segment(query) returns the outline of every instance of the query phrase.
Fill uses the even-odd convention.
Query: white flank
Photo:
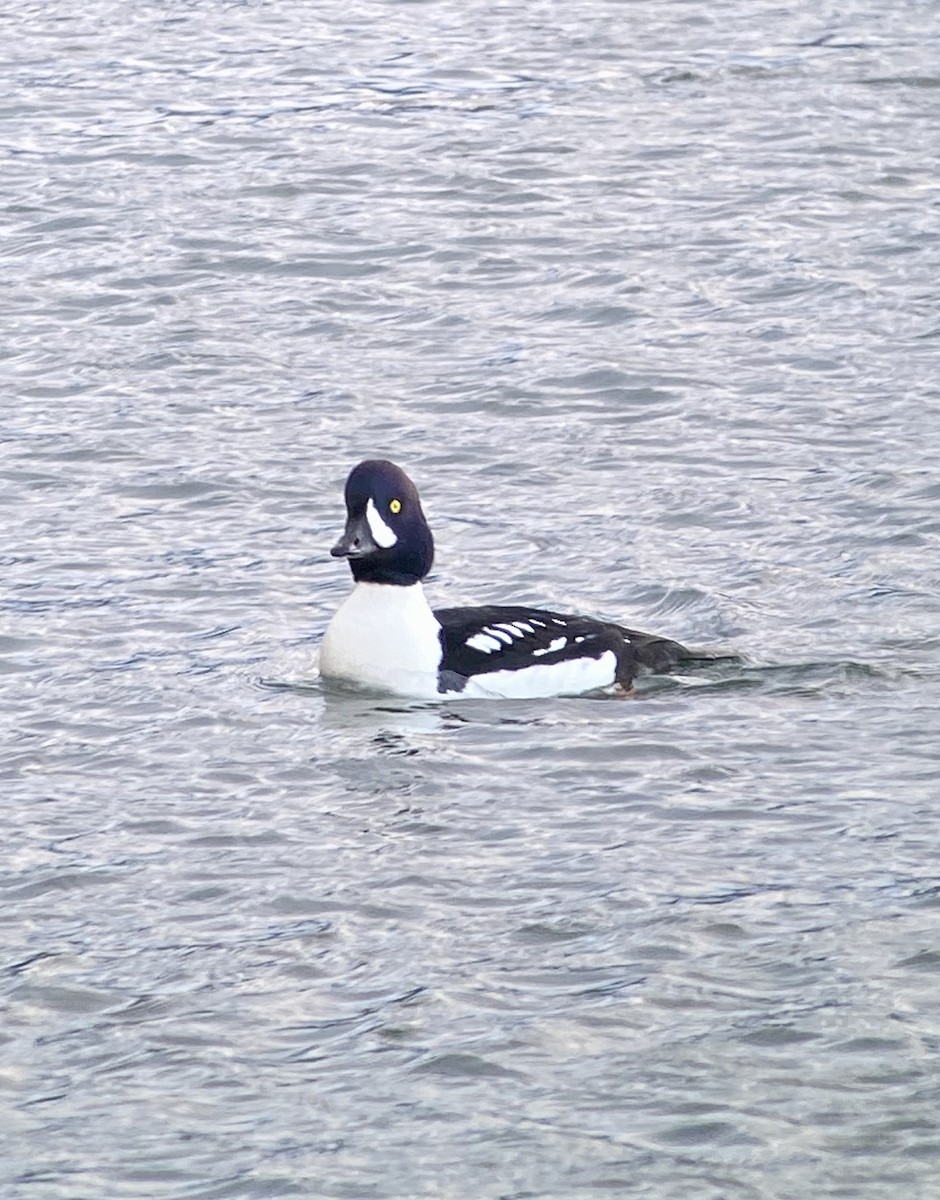
[[[499,639],[500,643],[511,645],[514,639],[512,634],[507,633],[501,626],[484,627],[483,633]]]
[[[485,653],[492,653],[501,650],[504,643],[496,637],[489,636],[485,633],[477,633],[467,640],[466,645]]]
[[[545,698],[554,696],[577,695],[609,687],[615,682],[616,656],[612,651],[606,651],[598,658],[578,658],[554,664],[539,664],[517,670],[495,671],[471,677],[463,693],[451,693],[452,698],[506,698],[510,699]]]
[[[357,584],[331,620],[321,646],[320,671],[322,676],[345,681],[382,691],[420,698],[438,698],[438,671],[442,652],[439,637],[440,626],[429,606],[420,583],[405,587],[362,582]]]
[[[498,631],[504,631],[513,640],[525,636],[523,632],[517,625],[510,623],[501,623],[493,627]]]
[[[366,509],[366,517],[373,539],[380,548],[390,548],[397,543],[397,536],[391,528],[384,520],[370,496]]]

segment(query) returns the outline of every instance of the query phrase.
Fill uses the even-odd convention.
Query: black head
[[[354,467],[347,480],[345,490],[347,521],[343,535],[330,551],[333,557],[347,557],[354,579],[358,582],[372,582],[407,586],[419,581],[430,572],[433,561],[433,539],[422,510],[417,490],[406,474],[397,465],[385,460],[367,460]]]

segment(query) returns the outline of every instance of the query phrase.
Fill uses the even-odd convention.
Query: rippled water
[[[2,617],[3,971],[1,1177],[8,1200],[155,1197],[647,1197],[651,1200],[867,1200],[940,1195],[938,775],[940,763],[938,286],[940,275],[940,24],[937,4],[528,3],[144,4],[14,4],[0,12],[2,43]],[[432,599],[536,602],[602,614],[743,658],[688,678],[647,680],[637,701],[467,702],[432,708],[326,693],[313,679],[316,643],[349,582],[326,552],[342,523],[341,483],[354,461],[376,453],[400,460],[421,486],[440,546]]]

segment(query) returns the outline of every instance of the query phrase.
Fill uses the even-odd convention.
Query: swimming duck
[[[678,643],[600,619],[525,606],[490,605],[432,609],[421,586],[433,563],[434,543],[415,485],[401,468],[387,460],[365,460],[352,469],[345,486],[346,526],[330,554],[348,560],[355,586],[328,624],[321,648],[321,676],[393,694],[417,698],[537,698],[579,695],[606,689],[629,690],[640,668],[662,672],[696,656]]]

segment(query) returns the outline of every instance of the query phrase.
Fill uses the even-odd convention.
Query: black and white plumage
[[[446,696],[526,698],[582,694],[618,686],[628,690],[640,668],[664,672],[695,656],[675,642],[594,618],[520,606],[490,606],[430,609],[421,586],[433,563],[433,539],[413,483],[399,467],[385,460],[366,460],[353,469],[346,483],[347,524],[331,554],[348,560],[356,586],[328,625],[321,650],[320,667],[323,676],[409,697],[442,698]]]

